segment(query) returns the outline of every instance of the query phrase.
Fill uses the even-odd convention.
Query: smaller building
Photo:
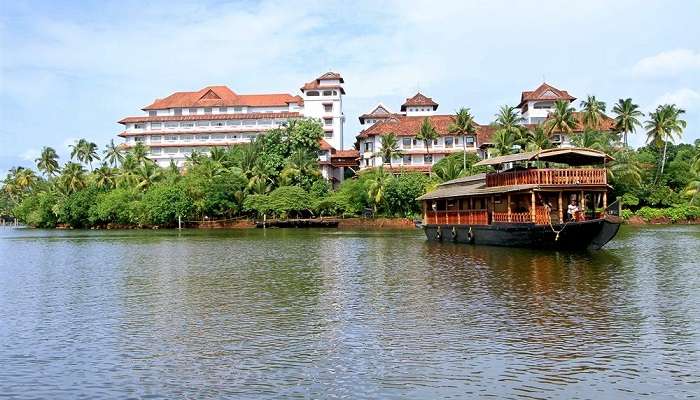
[[[388,169],[399,171],[410,171],[429,172],[434,164],[447,155],[452,153],[465,151],[476,153],[480,151],[479,146],[481,141],[488,142],[493,132],[491,127],[477,124],[475,135],[461,135],[451,133],[449,128],[455,121],[455,115],[448,114],[440,115],[435,113],[439,106],[437,102],[421,93],[418,93],[401,104],[401,113],[394,113],[381,103],[370,112],[360,116],[360,124],[369,126],[360,132],[356,139],[359,147],[360,169],[378,167],[383,165]],[[402,157],[394,157],[391,161],[382,159],[381,150],[381,137],[392,133],[397,136]],[[427,118],[438,133],[438,139],[433,142],[431,146],[426,147],[424,142],[416,138],[422,123]]]

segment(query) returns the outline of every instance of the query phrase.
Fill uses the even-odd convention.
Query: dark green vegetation
[[[321,176],[316,159],[323,128],[315,120],[290,121],[286,128],[271,130],[252,143],[224,149],[215,147],[208,155],[193,153],[182,173],[173,165],[162,169],[147,159],[147,147],[139,145],[125,152],[111,142],[100,155],[95,144],[82,139],[72,146],[71,160],[60,166],[55,149],[45,147],[36,162],[39,175],[31,169],[14,167],[3,181],[0,190],[0,215],[14,215],[30,226],[49,227],[64,225],[75,227],[104,226],[110,224],[134,226],[145,225],[174,226],[180,217],[184,220],[217,220],[244,217],[297,217],[375,215],[403,217],[420,216],[420,206],[414,199],[444,181],[489,170],[472,166],[479,158],[473,153],[457,153],[437,161],[430,176],[414,173],[390,174],[380,168],[365,172],[344,181],[335,191]],[[552,131],[569,133],[576,145],[605,151],[616,159],[609,166],[611,183],[627,208],[625,217],[634,213],[648,220],[661,216],[674,220],[697,217],[700,212],[700,140],[692,144],[674,144],[687,125],[681,118],[684,111],[672,105],[661,106],[642,123],[643,116],[631,99],[621,100],[613,107],[616,125],[613,133],[595,130],[603,117],[605,104],[590,95],[582,104],[584,133],[570,134],[576,125],[572,106],[559,101],[549,120],[540,126],[526,128],[513,107],[503,106],[496,115],[493,154],[504,154],[550,148]],[[455,134],[473,133],[476,125],[468,109],[460,109],[450,129]],[[628,135],[643,127],[649,142],[644,148],[632,149],[626,144]],[[400,154],[396,137],[390,134],[383,138],[385,161]],[[416,135],[429,146],[436,135],[427,118]]]

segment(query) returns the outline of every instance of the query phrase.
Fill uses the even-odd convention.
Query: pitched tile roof
[[[603,115],[602,119],[599,121],[598,125],[594,129],[599,131],[608,132],[613,131],[616,125],[614,119],[607,116],[608,115]],[[583,121],[584,112],[574,112],[573,114],[576,121],[578,125],[573,129],[572,133],[582,133],[585,129]],[[531,124],[527,125],[530,128],[534,127],[537,125]],[[554,130],[553,133],[561,133],[561,131]],[[550,118],[548,115],[548,119]]]
[[[143,110],[149,110],[173,108],[217,107],[238,106],[285,106],[290,103],[299,102],[301,99],[297,96],[283,93],[239,95],[234,92],[226,86],[208,86],[198,91],[192,92],[176,92],[163,99],[157,99],[151,104],[143,108]]]
[[[127,117],[117,122],[121,124],[144,122],[157,122],[180,121],[213,120],[238,120],[261,119],[282,119],[297,118],[301,117],[301,114],[297,112],[279,112],[275,113],[247,113],[225,114],[202,114],[192,115],[170,116],[141,116]]]
[[[377,135],[385,135],[389,133],[393,133],[398,136],[415,136],[419,131],[424,119],[427,117],[440,136],[447,136],[452,135],[447,128],[455,121],[455,115],[413,116],[395,115],[383,121],[380,121],[364,130],[358,136],[358,138],[365,138]],[[493,127],[477,124],[476,129],[477,142],[481,143],[489,140],[494,131]]]
[[[383,104],[379,103],[370,113],[366,113],[359,116],[359,120],[361,124],[364,124],[365,119],[385,119],[393,116],[397,116],[398,114],[393,113],[386,107]]]
[[[346,93],[341,85],[321,84],[321,80],[339,80],[340,83],[344,83],[344,80],[339,73],[333,72],[328,72],[311,81],[304,84],[300,89],[303,92],[310,90],[339,89],[342,94]]]
[[[521,94],[521,101],[517,107],[520,108],[528,101],[539,100],[565,100],[574,101],[576,98],[570,95],[567,91],[558,89],[546,83],[543,83],[533,91],[523,91]]]
[[[340,74],[336,72],[329,71],[316,78],[317,81],[322,80],[339,80],[340,83],[344,83],[344,80]]]
[[[438,104],[432,100],[432,98],[427,97],[419,92],[411,98],[407,98],[403,105],[401,107],[401,111],[406,111],[407,106],[432,106],[434,111],[438,108]]]

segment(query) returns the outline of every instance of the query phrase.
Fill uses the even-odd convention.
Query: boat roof
[[[602,164],[614,159],[604,152],[588,148],[573,148],[556,148],[530,152],[525,152],[496,157],[482,160],[473,165],[478,166],[497,165],[521,161],[546,161],[571,165],[579,165]]]
[[[466,176],[447,181],[440,183],[437,187],[441,187],[453,185],[473,182],[486,180],[486,173],[482,173],[480,174]]]
[[[540,186],[535,184],[489,187],[486,186],[485,181],[479,181],[478,183],[467,185],[452,185],[439,187],[435,190],[417,198],[418,201],[425,200],[442,199],[446,198],[472,196],[481,195],[498,194],[532,189]]]

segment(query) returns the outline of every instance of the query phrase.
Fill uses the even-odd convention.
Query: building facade
[[[125,139],[123,146],[129,148],[141,143],[149,148],[148,157],[162,167],[174,162],[181,168],[192,152],[207,153],[211,147],[224,147],[249,142],[270,129],[285,126],[289,119],[312,118],[322,121],[324,136],[319,157],[322,175],[329,180],[342,180],[346,162],[343,156],[343,166],[334,166],[332,155],[342,151],[344,116],[342,106],[344,80],[339,73],[328,72],[301,86],[301,95],[282,93],[256,94],[239,94],[225,86],[209,86],[195,92],[176,92],[143,108],[146,115],[127,117],[118,122],[125,127],[119,136]],[[328,152],[327,162],[321,159]]]
[[[476,133],[472,135],[459,135],[450,133],[449,128],[455,121],[455,115],[441,115],[436,113],[439,105],[433,99],[419,93],[402,103],[399,114],[392,112],[385,106],[380,104],[370,112],[360,116],[360,124],[367,127],[361,131],[357,138],[357,143],[359,147],[360,169],[372,168],[383,165],[388,169],[396,171],[410,171],[429,172],[434,164],[447,155],[452,153],[465,151],[477,153],[481,151],[479,147],[481,141],[488,141],[492,133],[492,128],[476,124]],[[392,132],[397,136],[402,157],[393,157],[390,163],[381,156],[381,137]],[[421,125],[426,117],[437,131],[439,137],[428,147],[416,137]]]

